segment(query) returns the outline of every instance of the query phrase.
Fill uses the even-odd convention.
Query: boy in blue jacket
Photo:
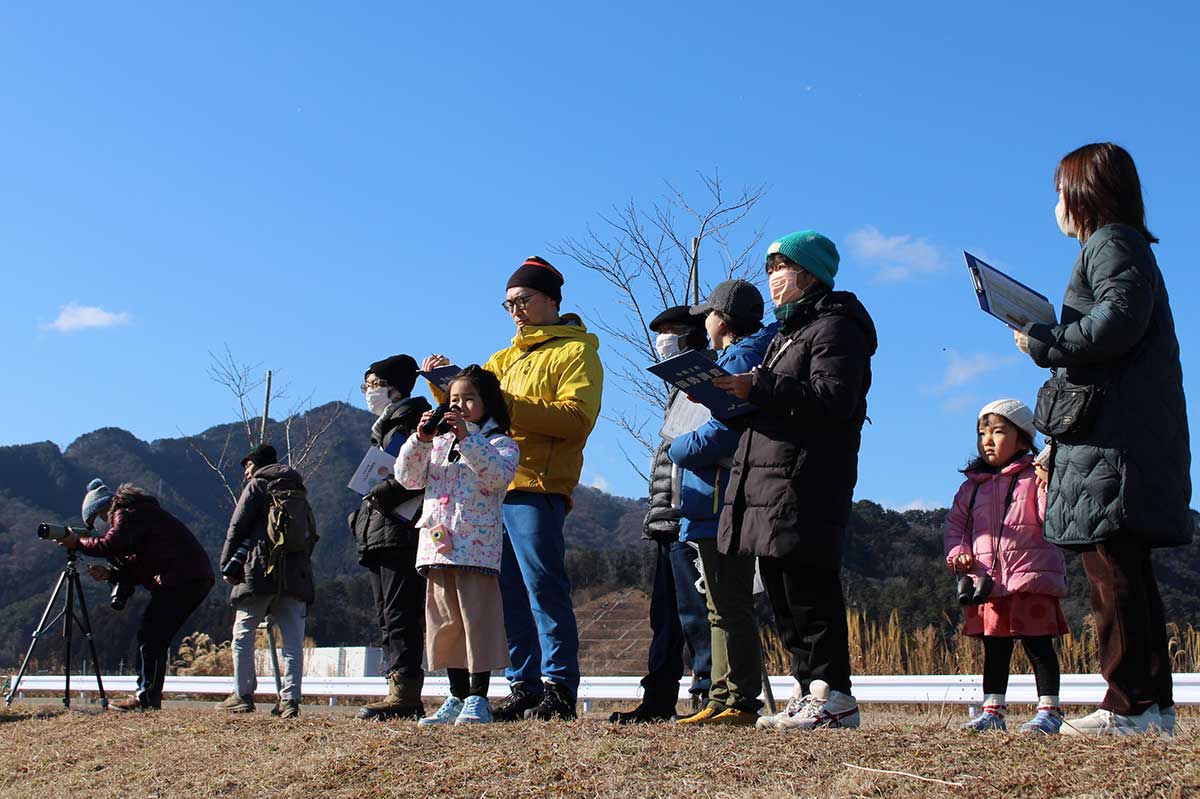
[[[699,548],[705,581],[712,643],[712,679],[707,706],[678,723],[753,726],[759,716],[762,666],[753,594],[755,566],[753,558],[720,554],[716,544],[717,526],[732,463],[740,436],[739,428],[713,418],[694,431],[675,438],[669,448],[670,461],[683,469],[680,498],[682,520],[679,538]],[[707,302],[693,307],[691,313],[705,317],[705,327],[714,348],[721,352],[716,363],[732,374],[746,373],[762,362],[767,347],[776,333],[777,322],[763,328],[764,299],[758,289],[746,280],[729,280],[716,286]]]

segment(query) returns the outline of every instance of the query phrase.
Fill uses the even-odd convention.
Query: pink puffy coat
[[[998,473],[971,471],[958,491],[946,519],[944,541],[947,565],[959,554],[968,553],[975,557],[970,571],[977,579],[985,573],[991,573],[995,582],[992,598],[1019,592],[1037,593],[1058,597],[1066,596],[1065,560],[1060,549],[1046,540],[1043,534],[1047,491],[1038,484],[1032,464],[1033,456],[1027,455],[1016,459]],[[1015,479],[1016,484],[1006,512],[1005,505],[1010,486]],[[973,509],[968,510],[977,485]]]

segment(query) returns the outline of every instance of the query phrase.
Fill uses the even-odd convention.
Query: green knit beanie
[[[840,260],[840,256],[834,243],[822,234],[812,230],[805,230],[791,233],[772,242],[767,251],[767,256],[778,253],[800,266],[806,271],[833,289]]]

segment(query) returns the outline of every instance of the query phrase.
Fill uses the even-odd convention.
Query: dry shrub
[[[181,642],[176,659],[173,663],[176,674],[188,676],[229,676],[233,674],[232,652],[228,641],[216,645],[206,633],[199,632],[186,636]]]

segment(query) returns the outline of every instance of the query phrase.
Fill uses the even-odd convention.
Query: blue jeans
[[[504,526],[502,565],[499,578],[511,665],[505,672],[510,682],[521,682],[533,693],[539,692],[542,677],[568,688],[573,695],[577,693],[579,681],[578,633],[565,566],[565,547],[563,528],[566,512],[566,498],[562,495],[510,490],[503,505]]]
[[[641,682],[644,690],[643,703],[653,706],[673,708],[678,698],[678,683],[689,663],[693,679],[690,693],[707,697],[711,683],[712,654],[711,637],[706,599],[695,587],[700,574],[695,564],[699,552],[683,542],[669,542],[659,542],[650,607],[652,635],[647,664],[648,672]]]

